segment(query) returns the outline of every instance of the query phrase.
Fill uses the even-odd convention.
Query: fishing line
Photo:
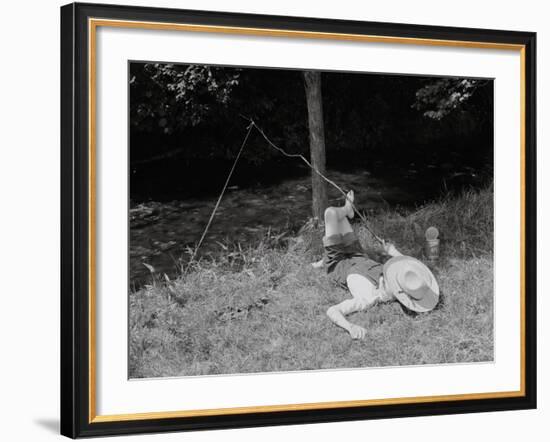
[[[184,273],[186,273],[193,262],[200,247],[203,241],[212,222],[216,212],[220,204],[236,166],[237,163],[243,151],[254,125],[252,123],[248,126],[246,135],[243,141],[240,149],[235,159],[231,169],[228,175],[223,188],[220,194],[206,226],[200,239],[189,261]]]

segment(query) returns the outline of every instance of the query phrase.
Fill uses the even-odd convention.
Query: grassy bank
[[[175,376],[419,364],[488,361],[493,359],[493,196],[492,187],[433,202],[413,211],[388,210],[369,215],[371,227],[382,236],[393,241],[403,253],[422,258],[423,235],[426,228],[434,224],[441,232],[442,252],[440,261],[433,268],[442,290],[442,301],[434,312],[417,315],[407,313],[396,303],[382,304],[351,316],[350,320],[368,329],[368,337],[361,341],[352,341],[346,333],[331,323],[325,313],[328,307],[350,296],[347,292],[332,285],[324,274],[312,268],[309,263],[320,256],[322,230],[312,225],[307,226],[297,235],[267,232],[263,240],[254,247],[244,249],[237,244],[220,246],[224,251],[218,258],[196,263],[187,276],[172,280],[153,274],[151,284],[130,295],[130,377]],[[375,256],[380,252],[363,225],[356,223],[355,228],[364,246]]]

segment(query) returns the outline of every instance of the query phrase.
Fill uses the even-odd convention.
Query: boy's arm
[[[360,301],[355,298],[344,301],[336,305],[331,306],[326,312],[331,321],[348,332],[353,339],[363,339],[366,335],[366,329],[350,322],[345,317],[345,315],[366,309],[365,307]]]

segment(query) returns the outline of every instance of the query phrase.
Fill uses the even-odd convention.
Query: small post
[[[435,263],[439,259],[440,249],[439,230],[435,227],[431,226],[426,230],[425,235],[426,240],[425,247],[425,255],[428,261]]]

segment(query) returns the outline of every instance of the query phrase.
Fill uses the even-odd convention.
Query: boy
[[[348,321],[345,316],[352,313],[365,310],[378,302],[399,301],[412,311],[423,312],[433,309],[438,302],[439,290],[436,280],[426,266],[414,258],[405,256],[397,250],[393,244],[384,242],[384,251],[392,258],[383,265],[371,259],[360,244],[348,220],[354,217],[353,203],[355,194],[351,190],[346,196],[346,204],[342,207],[328,207],[325,212],[325,234],[323,241],[325,256],[319,262],[312,264],[315,268],[325,267],[327,272],[336,283],[346,287],[353,297],[327,309],[327,315],[334,323],[347,331],[353,339],[363,339],[366,335],[366,329]]]

